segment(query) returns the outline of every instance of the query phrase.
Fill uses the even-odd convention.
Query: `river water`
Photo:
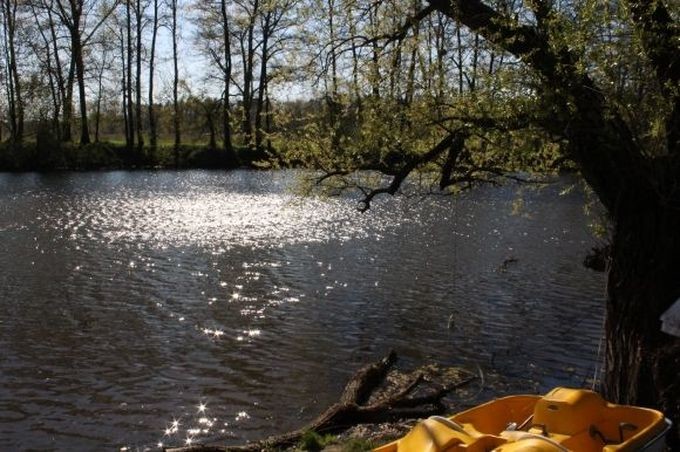
[[[596,243],[587,226],[583,196],[568,178],[542,189],[507,187],[475,189],[458,197],[384,198],[365,214],[357,213],[352,199],[300,197],[294,194],[298,173],[290,172],[165,172],[0,174],[0,450],[139,450],[191,440],[236,443],[299,427],[335,401],[353,370],[395,348],[404,367],[428,361],[493,369],[518,382],[534,381],[539,391],[558,385],[586,385],[598,366],[598,348],[602,327],[604,279],[580,266],[585,252]]]

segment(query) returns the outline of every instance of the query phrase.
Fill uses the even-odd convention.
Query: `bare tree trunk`
[[[83,0],[69,0],[70,11],[70,17],[67,16],[67,9],[58,3],[64,15],[63,20],[69,31],[71,42],[72,62],[75,69],[75,75],[78,86],[79,103],[80,111],[80,124],[81,128],[80,139],[80,145],[86,145],[90,143],[85,80],[85,71],[83,55],[83,46],[81,32],[81,23],[83,8]]]
[[[122,109],[124,125],[126,148],[129,152],[131,148],[130,137],[130,119],[128,115],[127,87],[128,83],[126,73],[127,71],[125,37],[125,33],[122,27],[120,29],[120,52],[122,68],[121,69],[122,93],[123,93],[122,100]]]
[[[104,48],[102,58],[102,63],[97,73],[97,93],[95,111],[95,135],[94,140],[97,144],[100,140],[100,129],[101,109],[101,105],[103,85],[103,79],[106,66],[107,50]]]
[[[10,92],[10,115],[12,122],[12,141],[20,144],[23,140],[24,122],[24,115],[21,88],[21,83],[17,65],[15,41],[16,31],[16,15],[18,6],[15,0],[3,0],[3,5],[6,51],[8,70],[8,84]]]
[[[54,133],[58,140],[60,135],[59,126],[59,117],[61,109],[60,98],[56,84],[54,69],[52,65],[52,59],[51,44],[46,34],[44,29],[39,23],[39,19],[37,11],[34,5],[31,4],[31,8],[36,24],[39,24],[37,28],[42,38],[45,45],[45,67],[48,77],[50,92],[52,99],[53,110],[52,121],[52,133]],[[59,58],[57,54],[55,58]]]
[[[179,167],[179,154],[181,142],[180,117],[178,95],[178,86],[179,82],[178,63],[177,30],[177,0],[172,0],[171,5],[172,20],[171,29],[172,41],[173,63],[173,114],[174,136],[174,151],[175,167]]]
[[[246,51],[244,55],[244,71],[243,75],[244,79],[243,100],[243,130],[247,147],[252,146],[252,138],[253,133],[252,126],[252,112],[253,90],[253,66],[255,50],[254,41],[254,29],[259,7],[259,0],[254,0],[253,7],[246,34]]]
[[[142,64],[142,15],[141,0],[136,0],[135,7],[136,31],[136,62],[135,111],[136,121],[137,143],[137,153],[139,158],[142,158],[144,142],[143,133],[142,108],[141,102],[142,98],[141,83],[142,73],[141,68]]]
[[[206,117],[206,122],[208,127],[209,137],[209,142],[208,147],[210,151],[214,152],[217,150],[216,133],[215,120],[214,116],[216,107],[211,99],[206,99],[204,102],[204,106]]]
[[[436,96],[439,105],[444,99],[444,93],[446,82],[446,71],[444,63],[444,57],[446,54],[446,41],[445,32],[446,22],[442,14],[437,14],[437,25],[435,34],[436,38],[436,57],[437,83]]]
[[[329,39],[331,44],[329,52],[329,56],[331,65],[330,88],[330,93],[328,93],[327,78],[325,78],[326,96],[326,101],[328,109],[328,119],[331,135],[331,152],[335,152],[340,147],[340,123],[339,118],[341,111],[341,106],[338,97],[337,57],[336,50],[335,11],[335,0],[327,0],[328,14],[328,21]]]
[[[64,112],[62,137],[64,142],[71,142],[73,139],[72,133],[73,117],[73,96],[75,81],[75,63],[74,56],[72,53],[69,65],[69,69],[66,86],[66,99],[63,108]]]
[[[379,55],[380,49],[377,41],[374,40],[371,46],[372,50],[371,79],[372,94],[375,99],[380,99],[380,86],[381,76],[379,62]],[[369,10],[369,23],[371,28],[376,36],[378,33],[378,12],[379,4],[376,4],[375,7]]]
[[[70,96],[67,94],[68,88],[63,76],[63,70],[61,60],[59,54],[59,50],[54,19],[52,13],[51,8],[47,8],[48,21],[55,63],[56,76],[60,97],[60,101],[62,112],[61,125],[61,129],[58,134],[61,141],[71,141],[71,121],[72,117],[69,106],[71,101]],[[67,80],[72,80],[73,67],[71,63]]]
[[[134,145],[135,121],[139,118],[135,118],[133,110],[132,83],[132,61],[133,57],[132,36],[131,15],[130,0],[126,0],[126,34],[127,46],[126,55],[127,59],[126,70],[126,81],[127,79],[125,95],[127,96],[126,102],[128,122],[128,134],[126,138],[126,146],[129,152],[132,152]]]
[[[264,21],[262,25],[261,59],[260,70],[260,79],[259,83],[258,96],[256,104],[255,131],[256,137],[255,145],[258,150],[261,148],[263,139],[262,120],[262,116],[264,108],[264,95],[267,89],[268,79],[267,68],[269,57],[268,52],[269,50],[268,45],[271,31],[270,27],[271,23],[272,14],[271,10],[268,10],[265,15]]]
[[[400,81],[402,61],[403,44],[403,40],[401,39],[396,41],[392,50],[392,57],[389,75],[389,91],[388,95],[391,100],[400,97],[398,91],[400,91]]]
[[[475,34],[474,42],[473,47],[472,66],[471,70],[472,72],[471,77],[468,77],[468,86],[470,91],[475,91],[477,82],[477,73],[479,54],[479,34]]]
[[[154,104],[154,84],[155,56],[158,25],[158,19],[159,7],[158,0],[153,0],[153,11],[152,34],[151,46],[149,60],[148,114],[149,119],[150,139],[150,144],[152,156],[153,158],[157,149],[157,142],[158,136]]]
[[[267,134],[267,150],[271,153],[275,152],[274,151],[271,138],[271,134],[273,130],[273,116],[271,110],[271,104],[269,96],[268,87],[267,88],[265,103],[265,130]]]
[[[3,23],[3,46],[6,72],[5,79],[8,107],[8,124],[11,142],[16,141],[17,127],[17,122],[15,97],[13,77],[10,60],[11,60],[9,48],[9,28],[7,24],[9,14],[7,10],[7,0],[3,0],[0,4],[1,8]]]
[[[352,45],[352,82],[356,105],[357,117],[357,122],[361,124],[362,112],[363,114],[361,89],[359,85],[359,55],[356,46]],[[348,12],[349,30],[351,36],[356,36],[356,24],[353,15],[352,6],[350,3]]]
[[[80,39],[80,34],[77,32],[72,35],[72,46],[74,54],[79,95],[81,133],[80,140],[80,145],[85,145],[90,143],[86,94],[85,83],[85,74],[83,57],[82,52],[82,47]]]
[[[331,94],[333,101],[337,101],[338,91],[337,64],[337,57],[335,47],[335,39],[336,39],[334,22],[335,16],[335,0],[327,0],[329,14],[328,17],[329,34],[331,46],[330,50],[331,70]]]
[[[416,66],[418,58],[418,47],[420,31],[420,25],[419,23],[414,26],[414,38],[413,36],[414,43],[411,51],[408,71],[407,74],[407,80],[406,91],[404,97],[404,101],[405,105],[409,105],[412,103],[415,93],[415,78]]]
[[[102,87],[102,79],[101,74],[98,78],[98,91],[96,103],[95,118],[95,131],[94,142],[99,144],[100,138],[100,127],[101,109]]]
[[[464,90],[464,83],[463,60],[463,50],[461,32],[461,24],[456,22],[456,32],[457,50],[457,54],[458,58],[456,62],[457,69],[458,75],[458,90],[459,94],[463,94]]]
[[[231,110],[230,101],[231,79],[232,68],[231,49],[230,31],[229,26],[229,19],[226,0],[220,0],[222,23],[222,32],[224,64],[223,71],[223,80],[224,100],[222,106],[222,119],[223,147],[228,163],[231,164],[236,164],[236,158],[233,146],[231,132]]]

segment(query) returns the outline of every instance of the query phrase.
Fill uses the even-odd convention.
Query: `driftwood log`
[[[428,417],[432,415],[441,414],[444,410],[442,399],[453,390],[463,387],[477,377],[471,374],[466,374],[451,382],[432,382],[425,371],[417,371],[403,379],[393,387],[377,395],[377,390],[385,381],[397,358],[396,353],[392,351],[385,357],[374,363],[367,365],[356,372],[346,385],[338,403],[334,404],[310,423],[297,430],[239,446],[222,446],[196,445],[164,449],[169,452],[208,452],[277,450],[291,447],[298,443],[304,434],[311,431],[326,434],[338,434],[358,424],[375,424],[410,419]]]

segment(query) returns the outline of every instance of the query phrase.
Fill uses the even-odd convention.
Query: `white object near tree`
[[[668,310],[661,315],[660,319],[662,323],[661,327],[661,331],[667,334],[675,336],[680,338],[680,299],[678,299]]]

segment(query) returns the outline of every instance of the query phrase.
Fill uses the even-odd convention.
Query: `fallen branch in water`
[[[397,359],[396,353],[392,351],[385,357],[358,370],[346,385],[339,402],[333,405],[311,422],[300,429],[241,446],[215,446],[197,445],[164,449],[169,452],[198,452],[255,451],[287,448],[296,445],[306,432],[313,432],[327,434],[338,434],[358,424],[374,424],[416,418],[421,418],[443,413],[444,409],[442,399],[452,391],[467,385],[478,377],[471,374],[459,377],[458,381],[447,383],[436,383],[428,380],[424,371],[417,372],[402,381],[395,383],[391,391],[385,390],[378,394],[378,389],[386,380],[390,371]],[[422,388],[424,383],[429,383],[430,388]]]

